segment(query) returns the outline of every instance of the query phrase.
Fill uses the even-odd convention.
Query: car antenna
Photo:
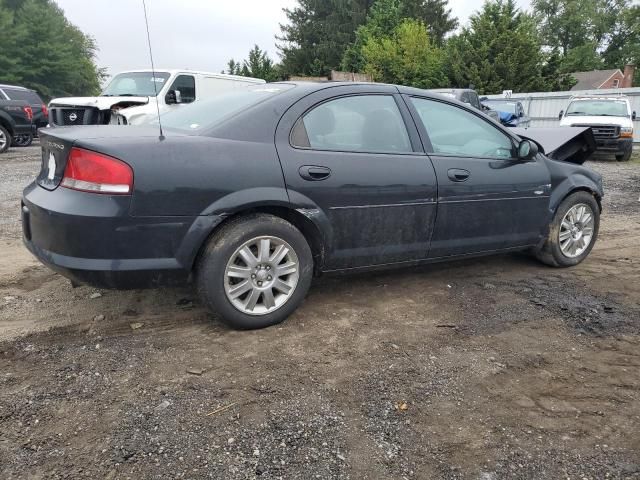
[[[148,20],[146,4],[145,0],[142,0],[144,12],[146,28],[148,44],[150,58],[152,70],[152,78],[154,89],[156,102],[157,112],[160,134],[159,139],[164,140],[165,138],[163,134],[159,104],[157,87],[155,75],[155,70],[150,37]]]

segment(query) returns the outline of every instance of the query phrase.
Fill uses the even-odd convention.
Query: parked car
[[[470,105],[486,114],[498,122],[500,121],[498,113],[492,110],[481,102],[479,97],[476,91],[472,89],[461,89],[451,88],[449,89],[429,89],[427,91],[444,95]]]
[[[520,101],[505,99],[490,99],[484,96],[481,100],[482,104],[491,109],[498,112],[500,123],[508,127],[519,127],[526,128],[530,126],[530,119],[526,114],[523,106]]]
[[[579,96],[571,99],[567,108],[559,113],[560,126],[587,126],[591,128],[595,137],[598,151],[615,155],[617,161],[627,161],[631,158],[633,147],[633,122],[636,118],[636,112],[632,111],[628,98],[621,96]]]
[[[37,128],[46,127],[48,123],[48,108],[37,92],[34,90],[19,86],[12,85],[0,84],[0,100],[4,99],[9,100],[19,100],[27,102],[31,107],[33,114],[33,124],[35,128],[34,133],[22,134],[14,136],[13,141],[15,146],[27,146],[31,144],[34,135],[37,135]]]
[[[99,97],[82,97],[56,98],[50,102],[49,124],[53,127],[60,126],[110,124],[126,125],[141,124],[158,115],[158,107],[161,115],[189,104],[214,97],[223,92],[266,82],[261,79],[231,75],[180,70],[140,70],[120,73],[112,79]]]
[[[346,83],[273,83],[224,94],[163,116],[164,136],[160,137],[157,124],[126,128],[111,126],[47,129],[42,131],[42,168],[36,180],[23,190],[22,213],[25,246],[45,264],[75,282],[110,288],[151,286],[194,279],[204,303],[235,328],[258,328],[280,323],[300,305],[315,274],[412,265],[502,252],[532,250],[543,263],[558,267],[575,266],[587,257],[597,238],[603,191],[600,175],[577,164],[551,159],[538,150],[580,163],[582,158],[566,156],[562,144],[590,132],[587,128],[568,129],[560,142],[556,129],[549,145],[543,132],[539,132],[536,142],[521,138],[468,105],[423,90],[389,85]]]
[[[10,148],[14,137],[24,135],[33,135],[33,127],[32,123],[33,115],[32,108],[27,102],[20,100],[6,100],[0,99],[0,153],[4,153]]]

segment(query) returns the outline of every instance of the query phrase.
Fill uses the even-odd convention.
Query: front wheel
[[[625,162],[630,160],[632,153],[632,148],[630,148],[624,153],[620,155],[616,155],[616,160],[620,162],[620,161],[624,161]]]
[[[197,281],[199,293],[208,307],[221,315],[223,321],[234,329],[254,329],[267,327],[284,321],[299,305],[305,297],[311,282],[313,270],[313,257],[306,239],[296,227],[281,218],[263,214],[256,214],[237,219],[224,226],[211,239],[201,256],[197,269]]]
[[[2,153],[6,152],[9,148],[12,142],[12,138],[9,132],[1,125],[0,126],[0,153]]]
[[[536,252],[537,259],[548,265],[558,267],[567,267],[577,265],[587,257],[595,244],[599,229],[600,215],[599,206],[593,195],[587,192],[581,191],[569,195],[559,206],[550,226],[547,238],[541,249]]]

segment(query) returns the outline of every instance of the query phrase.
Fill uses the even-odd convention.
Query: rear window
[[[29,90],[23,90],[7,88],[3,88],[3,90],[10,100],[19,100],[26,101],[32,105],[40,105],[43,103],[42,101],[36,92]]]
[[[267,100],[285,91],[292,89],[296,85],[280,84],[267,84],[248,87],[233,91],[223,92],[211,99],[195,102],[191,105],[185,106],[162,116],[162,123],[163,127],[194,132],[200,132],[216,125],[228,118]],[[157,119],[151,121],[152,124],[157,124]]]

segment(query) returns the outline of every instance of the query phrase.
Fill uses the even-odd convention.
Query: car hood
[[[149,103],[149,97],[127,96],[116,96],[112,97],[102,96],[97,97],[67,97],[54,99],[50,102],[50,106],[77,106],[94,107],[103,110],[107,110],[118,103],[137,104],[141,105]]]
[[[516,127],[511,130],[520,137],[533,141],[537,144],[541,152],[551,159],[564,161],[577,164],[583,164],[592,154],[596,149],[596,142],[590,127],[538,128],[522,128]]]
[[[625,127],[631,127],[633,126],[631,118],[619,116],[580,116],[570,115],[562,118],[561,122],[561,126],[582,125],[615,125]]]

